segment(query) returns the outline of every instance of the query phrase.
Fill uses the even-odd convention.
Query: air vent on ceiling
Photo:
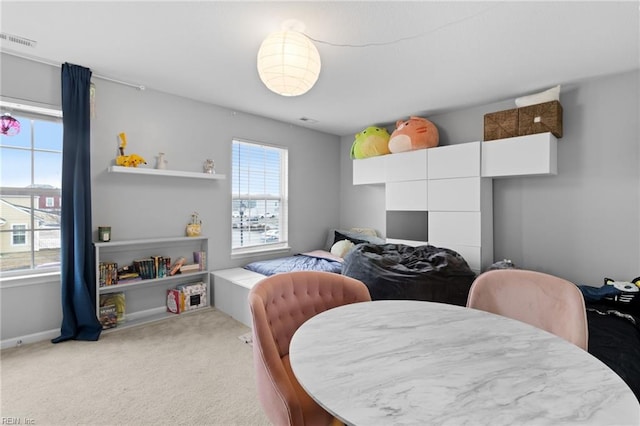
[[[307,117],[300,117],[299,120],[306,123],[310,123],[313,124],[318,123],[318,121]]]
[[[5,33],[0,33],[0,39],[3,40],[13,43],[14,43],[27,47],[35,47],[37,43],[36,41],[32,40],[19,36],[9,34]]]

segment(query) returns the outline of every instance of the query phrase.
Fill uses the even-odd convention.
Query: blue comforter
[[[253,262],[243,268],[268,276],[278,273],[294,271],[306,270],[327,271],[325,272],[341,273],[342,267],[342,262],[325,257],[306,254],[298,254],[293,256]]]

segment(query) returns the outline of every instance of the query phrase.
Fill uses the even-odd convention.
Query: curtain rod
[[[61,64],[42,58],[34,56],[22,54],[12,50],[8,49],[0,49],[0,52],[4,53],[24,59],[48,65],[57,67],[61,67]],[[92,77],[112,82],[131,87],[135,88],[141,91],[143,91],[147,88],[143,85],[127,82],[109,77],[92,72]]]

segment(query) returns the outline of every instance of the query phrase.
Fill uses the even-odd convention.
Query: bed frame
[[[211,303],[215,308],[224,313],[239,321],[248,327],[252,328],[252,318],[248,303],[249,290],[266,276],[240,267],[213,271],[211,275],[211,280],[213,287],[213,299]]]

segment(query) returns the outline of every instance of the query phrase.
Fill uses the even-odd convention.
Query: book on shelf
[[[117,309],[115,304],[108,304],[99,307],[99,320],[102,325],[102,329],[106,329],[113,328],[117,326]]]
[[[203,282],[183,284],[176,287],[182,294],[182,311],[188,311],[207,306],[207,299],[206,284]]]
[[[98,266],[99,270],[99,287],[109,286],[118,284],[118,267],[117,263],[113,262],[99,262]]]
[[[200,267],[200,271],[206,270],[206,263],[207,259],[206,252],[204,251],[194,251],[193,253],[194,263],[198,264]]]
[[[175,288],[167,290],[167,311],[173,313],[178,314],[207,306],[208,304],[207,297],[206,284],[202,282],[179,285]]]
[[[177,289],[168,289],[167,292],[167,312],[176,314],[180,314],[183,310],[184,299],[184,295]]]
[[[193,264],[185,264],[180,267],[180,272],[183,273],[196,272],[201,270],[201,266],[199,264],[195,263]]]
[[[164,278],[166,275],[166,264],[163,256],[159,256],[155,255],[157,256],[152,256],[154,268],[154,274],[156,278]]]
[[[184,257],[179,257],[176,261],[171,267],[169,271],[169,276],[172,276],[180,272],[181,267],[186,263],[186,258]]]
[[[133,279],[140,278],[140,276],[138,272],[129,272],[121,274],[118,277],[119,282]]]
[[[139,274],[142,279],[151,279],[155,278],[154,266],[152,258],[146,258],[144,259],[133,260],[135,261],[133,263],[136,270]]]
[[[126,303],[125,296],[124,292],[113,292],[115,293],[101,294],[99,300],[100,300],[99,304],[100,308],[111,305],[115,306],[116,312],[117,324],[120,324],[125,321],[126,317]]]

